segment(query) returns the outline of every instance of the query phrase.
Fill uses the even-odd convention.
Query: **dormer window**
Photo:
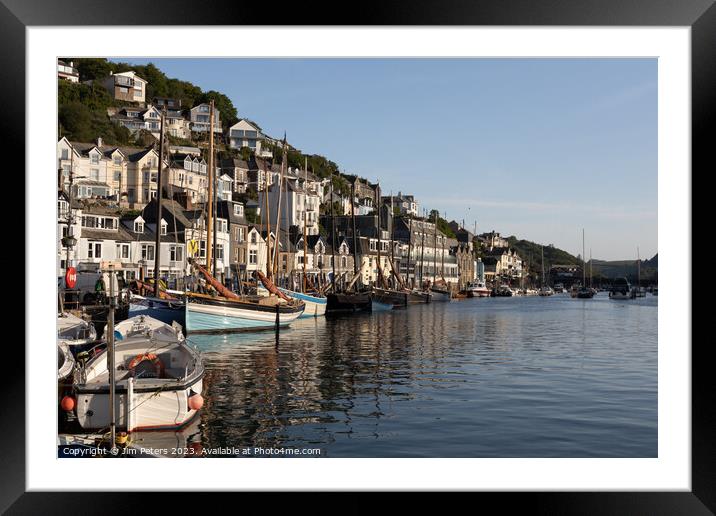
[[[234,207],[234,215],[238,216],[242,216],[243,214],[243,206],[239,204],[235,204]]]
[[[141,217],[139,217],[134,220],[134,232],[137,233],[143,233],[144,231],[144,219]]]
[[[90,155],[90,160],[92,164],[98,164],[99,162],[99,155],[95,153],[94,153]]]
[[[167,235],[168,226],[167,222],[162,219],[161,226],[161,235]]]

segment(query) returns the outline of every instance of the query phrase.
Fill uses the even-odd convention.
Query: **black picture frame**
[[[0,82],[6,119],[13,125],[2,123],[3,141],[23,165],[15,170],[16,185],[22,188],[26,178],[18,171],[24,169],[25,132],[17,129],[25,124],[25,107],[28,101],[25,92],[25,27],[30,26],[75,25],[244,25],[292,25],[300,23],[315,25],[453,25],[652,26],[690,26],[692,33],[692,170],[711,171],[713,162],[710,130],[716,123],[716,7],[713,0],[521,0],[455,1],[414,0],[410,2],[363,2],[347,16],[336,15],[338,6],[327,2],[295,3],[273,9],[267,21],[265,10],[247,8],[245,3],[218,1],[209,5],[185,0],[142,2],[131,0],[116,2],[100,0],[0,0],[0,60],[5,80]],[[716,412],[714,376],[709,372],[708,339],[692,347],[692,485],[691,492],[655,492],[509,493],[480,495],[500,503],[501,510],[526,509],[531,513],[630,514],[711,514],[716,512]],[[15,352],[12,367],[6,367],[3,375],[5,395],[0,405],[1,445],[0,511],[18,514],[98,512],[136,512],[143,502],[124,493],[25,493],[25,452],[28,445],[25,436],[25,353]],[[684,181],[695,175],[684,170]],[[306,495],[292,501],[309,500]],[[689,347],[690,341],[677,344]]]

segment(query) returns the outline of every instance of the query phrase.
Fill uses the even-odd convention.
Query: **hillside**
[[[541,269],[541,259],[542,245],[527,240],[519,239],[513,235],[507,238],[511,247],[515,248],[523,260],[527,260],[530,264],[530,270],[537,272]],[[544,246],[544,257],[545,269],[547,269],[552,265],[576,265],[581,264],[581,260],[567,252],[558,248],[550,246]]]

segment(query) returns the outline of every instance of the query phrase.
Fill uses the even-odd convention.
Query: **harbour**
[[[165,449],[167,441],[185,456],[213,456],[208,450],[230,446],[241,448],[318,448],[323,457],[654,457],[657,449],[657,296],[620,303],[613,301],[603,291],[590,300],[572,299],[567,295],[474,299],[415,306],[402,310],[299,319],[277,336],[271,333],[208,335],[190,336],[187,341],[201,351],[205,368],[204,407],[192,425],[178,432],[140,432],[132,439],[137,446]]]
[[[239,116],[229,97],[214,91],[174,98],[147,94],[153,87],[141,74],[168,81],[158,69],[99,59],[81,59],[82,82],[59,77],[60,127],[75,127],[57,140],[57,382],[58,456],[160,457],[269,456],[374,457],[656,457],[657,445],[658,252],[647,236],[650,259],[642,260],[638,242],[634,260],[594,260],[591,246],[601,245],[600,253],[613,254],[614,239],[603,236],[604,222],[567,218],[559,234],[564,250],[526,216],[511,227],[521,207],[534,208],[531,202],[516,203],[498,224],[541,235],[539,243],[521,235],[481,230],[469,207],[477,199],[445,200],[423,190],[425,200],[402,191],[414,178],[397,179],[385,168],[368,178],[345,170],[324,156],[298,149],[287,136],[271,137],[255,122]],[[93,99],[93,115],[114,127],[79,130],[73,119],[79,92]],[[456,192],[451,179],[435,176],[428,184]],[[443,205],[466,211],[473,218],[448,217]],[[131,100],[125,93],[127,83],[134,86]],[[633,242],[619,242],[619,253]]]

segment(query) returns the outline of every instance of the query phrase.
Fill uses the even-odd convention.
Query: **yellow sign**
[[[197,254],[199,249],[199,242],[196,240],[190,240],[188,243],[188,253],[193,256]]]

